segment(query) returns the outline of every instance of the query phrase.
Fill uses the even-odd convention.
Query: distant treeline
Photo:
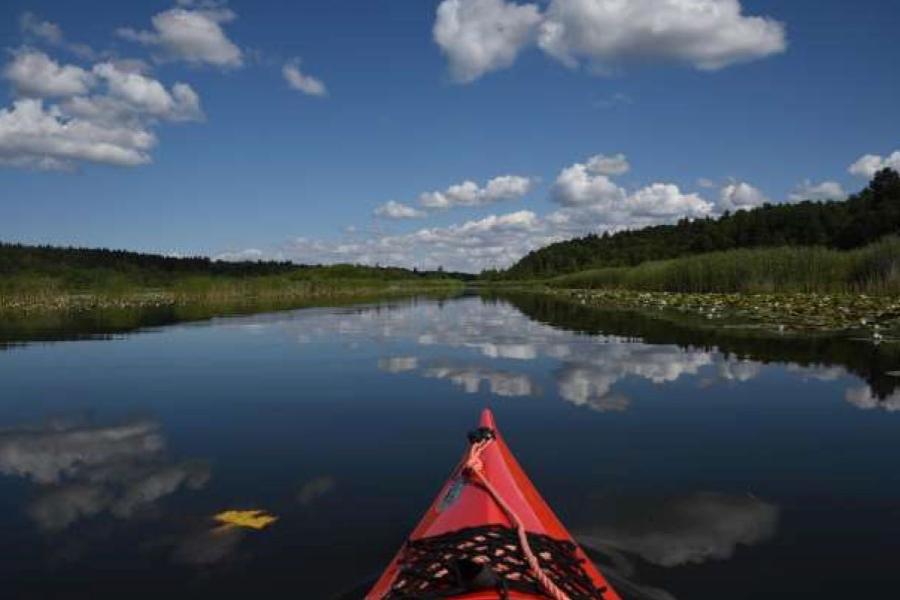
[[[767,204],[756,209],[727,213],[716,219],[681,220],[677,224],[655,226],[612,234],[593,235],[553,244],[529,253],[506,271],[486,271],[481,276],[486,279],[537,279],[604,267],[625,267],[653,261],[711,252],[747,248],[795,246],[819,246],[843,250],[862,247],[888,234],[900,232],[900,175],[892,169],[885,169],[877,173],[865,189],[843,201],[816,202],[804,201],[799,203],[775,205]]]
[[[300,265],[285,261],[250,261],[236,262],[212,260],[206,257],[174,257],[118,250],[44,246],[0,243],[0,293],[13,293],[21,291],[89,291],[134,288],[165,288],[190,282],[205,281],[281,280],[306,281],[362,280],[373,281],[422,281],[460,279],[472,279],[473,275],[440,270],[424,271],[403,268],[345,264],[327,265]]]

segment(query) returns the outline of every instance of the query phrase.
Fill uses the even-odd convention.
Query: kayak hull
[[[619,597],[540,495],[506,444],[496,427],[493,415],[489,409],[482,411],[479,427],[493,432],[493,442],[487,445],[481,456],[484,476],[509,507],[513,509],[527,532],[573,543],[575,558],[581,561],[581,568],[596,588],[605,591],[596,597],[605,600],[621,600]],[[470,528],[498,525],[508,528],[513,525],[504,510],[486,489],[469,481],[465,471],[465,455],[409,537],[410,542],[428,539]],[[397,554],[367,596],[365,600],[381,600],[388,595],[398,576],[404,555],[404,546]],[[464,593],[451,597],[463,600],[494,600],[500,597],[499,593],[491,589]],[[518,600],[547,598],[547,596],[510,590],[506,597]]]

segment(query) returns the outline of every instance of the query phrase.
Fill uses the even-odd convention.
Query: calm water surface
[[[445,301],[419,300],[346,308],[318,308],[167,326],[99,339],[13,345],[0,352],[0,596],[6,598],[195,597],[268,593],[270,597],[333,598],[363,585],[379,573],[431,500],[460,454],[482,406],[491,406],[514,452],[568,527],[641,598],[711,600],[771,598],[893,598],[900,583],[900,379],[888,375],[897,352],[864,340],[744,338],[724,331],[700,331],[631,314],[596,312],[543,299],[464,297]],[[210,516],[230,508],[266,509],[280,518],[267,530],[215,529]]]

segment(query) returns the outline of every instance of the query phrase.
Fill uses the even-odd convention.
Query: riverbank
[[[304,304],[349,299],[364,299],[377,295],[409,294],[421,291],[461,289],[464,281],[475,276],[460,273],[350,264],[306,265],[283,261],[254,261],[232,262],[200,257],[176,257],[108,249],[35,246],[0,243],[0,313],[18,314],[180,306],[203,304]]]
[[[723,293],[859,293],[877,295],[900,295],[900,238],[892,236],[861,248],[841,251],[822,247],[782,247],[732,250],[699,254],[669,260],[649,261],[633,266],[599,268],[546,279],[547,286],[564,289],[618,289],[648,292]]]
[[[397,282],[386,285],[356,280],[325,285],[294,287],[276,293],[271,290],[251,293],[247,290],[221,289],[206,294],[151,290],[116,295],[89,293],[14,299],[11,303],[9,296],[0,300],[0,350],[7,346],[37,341],[54,341],[97,338],[128,333],[148,327],[162,327],[179,323],[205,321],[211,319],[309,308],[385,304],[421,297],[439,300],[456,297],[464,291],[459,282]]]
[[[638,311],[660,316],[669,315],[700,327],[756,329],[780,333],[846,332],[858,334],[879,342],[900,340],[900,294],[890,295],[785,292],[777,293],[687,293],[656,291],[652,292],[616,289],[564,289],[547,286],[546,282],[484,284],[477,286],[483,294],[501,296],[515,294],[549,297],[587,308]]]
[[[585,306],[605,308],[633,309],[654,312],[676,313],[694,317],[710,326],[727,327],[761,328],[784,334],[792,332],[838,331],[853,332],[878,342],[891,341],[900,331],[900,295],[888,295],[801,293],[767,293],[763,294],[647,292],[624,290],[563,290],[546,287],[539,292]]]
[[[742,249],[707,253],[667,260],[643,262],[634,266],[600,268],[539,280],[518,281],[507,279],[479,282],[484,289],[520,290],[552,295],[588,306],[630,309],[688,315],[717,326],[765,328],[780,332],[799,331],[855,331],[876,340],[885,340],[886,332],[900,330],[900,238],[892,236],[861,248],[843,251],[819,247],[789,247]]]
[[[251,305],[258,304],[301,305],[338,300],[354,300],[431,292],[453,292],[462,290],[464,283],[454,280],[404,280],[392,281],[357,279],[317,281],[297,281],[284,278],[251,278],[219,281],[210,278],[183,281],[167,289],[133,288],[118,290],[77,290],[69,291],[37,290],[0,294],[0,314],[29,314],[55,312],[77,312],[113,309],[132,309],[200,305]]]

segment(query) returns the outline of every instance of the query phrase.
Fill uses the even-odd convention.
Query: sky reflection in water
[[[691,338],[662,324],[583,315],[564,305],[467,297],[443,302],[422,300],[367,307],[304,310],[173,326],[109,340],[19,346],[0,353],[0,519],[2,563],[0,581],[17,596],[112,597],[136,589],[180,596],[257,590],[260,585],[292,585],[311,598],[329,598],[377,574],[427,505],[456,458],[482,404],[492,405],[514,450],[560,516],[635,597],[704,599],[772,597],[838,597],[863,581],[876,587],[897,578],[886,557],[900,549],[896,438],[900,395],[880,373],[871,373],[837,342],[768,341],[736,353],[746,340]],[[211,515],[228,508],[269,510],[280,519],[264,532],[216,528]]]

